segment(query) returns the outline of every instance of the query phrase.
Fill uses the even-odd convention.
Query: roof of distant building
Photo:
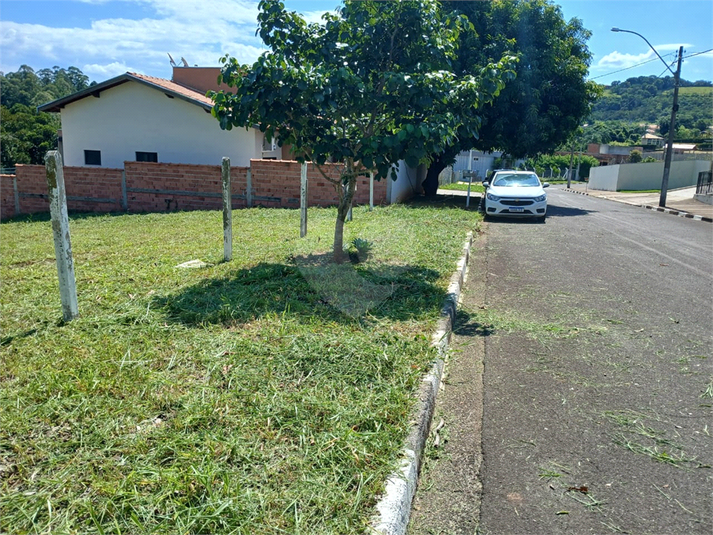
[[[66,105],[90,96],[99,97],[101,92],[127,82],[134,81],[161,91],[170,97],[181,99],[209,110],[213,107],[213,101],[203,93],[175,83],[169,80],[131,72],[123,74],[70,95],[39,106],[37,110],[47,112],[58,112]]]

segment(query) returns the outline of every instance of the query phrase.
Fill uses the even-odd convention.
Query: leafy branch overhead
[[[253,66],[240,65],[235,58],[225,57],[222,79],[237,90],[235,95],[225,92],[212,95],[216,102],[214,113],[223,128],[247,127],[257,123],[265,134],[291,146],[296,156],[322,165],[329,160],[359,162],[358,171],[375,170],[379,178],[386,176],[392,164],[403,158],[411,166],[416,166],[432,153],[453,142],[459,127],[467,125],[466,135],[477,135],[476,125],[463,117],[467,114],[476,114],[479,107],[495,97],[511,73],[512,58],[508,57],[482,67],[476,75],[457,76],[452,70],[461,34],[473,28],[463,17],[443,18],[436,2],[346,2],[339,14],[325,14],[323,24],[307,24],[299,15],[285,11],[281,1],[261,1],[258,33],[271,51],[262,55]]]

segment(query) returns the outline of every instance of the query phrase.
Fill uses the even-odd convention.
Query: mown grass
[[[439,189],[447,190],[466,191],[468,190],[468,183],[460,182],[455,183],[440,185]],[[484,193],[485,189],[481,183],[472,183],[470,187],[471,193]]]
[[[467,231],[476,228],[480,215],[451,206],[417,203],[354,212],[354,221],[346,226],[345,243],[357,237],[371,242],[368,260],[335,268],[323,260],[330,247],[336,213],[334,209],[310,209],[308,238],[299,239],[299,211],[258,209],[234,211],[234,262],[222,263],[222,220],[219,212],[72,217],[70,222],[76,270],[80,318],[62,323],[50,222],[43,216],[0,224],[1,279],[0,390],[0,533],[128,533],[351,534],[363,531],[387,475],[394,469],[407,428],[414,389],[435,355],[428,342]],[[198,258],[211,265],[202,269],[176,269],[176,264]]]

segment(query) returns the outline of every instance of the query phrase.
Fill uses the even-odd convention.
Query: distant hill
[[[614,82],[609,86],[604,87],[603,95],[594,106],[591,120],[596,121],[657,124],[661,126],[661,133],[665,134],[668,129],[673,98],[674,79],[670,76],[662,78],[654,76],[628,78],[625,82]],[[709,126],[713,126],[713,83],[706,81],[691,82],[682,79],[679,91],[679,110],[677,115],[676,124],[690,130],[685,137],[703,135]]]

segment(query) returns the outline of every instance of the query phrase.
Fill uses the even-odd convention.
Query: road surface
[[[477,533],[486,535],[618,533],[663,535],[713,534],[713,346],[713,225],[610,201],[568,193],[553,188],[548,190],[550,206],[545,224],[522,221],[493,221],[485,225],[485,236],[472,259],[444,391],[440,395],[434,426],[442,420],[438,448],[429,447],[409,530],[410,535]]]

